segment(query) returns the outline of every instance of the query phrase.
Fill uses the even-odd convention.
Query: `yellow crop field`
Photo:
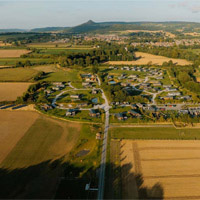
[[[155,141],[151,140],[145,141],[124,140],[120,142],[120,150],[122,173],[122,180],[123,198],[131,198],[139,196],[152,198],[165,199],[200,199],[200,189],[199,191],[200,183],[200,141]],[[134,189],[129,189],[131,185],[137,185],[137,191],[133,193]]]
[[[32,83],[16,83],[12,82],[10,83],[0,83],[0,101],[14,101],[18,98],[17,97],[24,95],[23,94],[28,88]]]
[[[24,50],[26,49],[22,49],[12,50],[14,49],[10,50],[6,50],[2,49],[1,51],[0,49],[0,58],[17,58],[21,56],[22,55],[30,53],[32,51]]]
[[[192,63],[186,60],[182,59],[178,59],[168,58],[163,56],[159,56],[146,53],[140,52],[136,52],[136,57],[139,59],[135,61],[110,61],[105,64],[114,65],[146,65],[151,62],[153,64],[157,65],[161,65],[165,62],[169,62],[170,60],[174,63],[178,65],[188,65],[192,64]]]

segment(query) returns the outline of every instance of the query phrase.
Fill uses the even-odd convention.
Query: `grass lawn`
[[[110,131],[111,137],[117,139],[161,139],[159,140],[166,139],[170,139],[175,140],[173,139],[189,140],[200,139],[200,129],[178,129],[167,127],[163,128],[111,128]]]
[[[81,82],[80,76],[79,75],[80,71],[76,70],[69,70],[67,71],[61,70],[57,72],[51,72],[48,74],[46,76],[43,80],[43,81],[58,82],[56,81],[66,82],[70,81],[71,82]]]
[[[39,72],[35,70],[30,68],[9,68],[5,69],[1,69],[0,72],[0,81],[5,82],[10,82],[8,81],[15,82],[24,82],[31,81],[35,75],[36,76],[38,73]]]

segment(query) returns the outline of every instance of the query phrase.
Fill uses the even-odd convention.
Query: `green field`
[[[35,70],[30,68],[8,68],[6,69],[0,69],[0,81],[3,82],[23,82],[32,81],[32,80],[38,73],[39,72]]]
[[[67,81],[73,82],[71,81],[76,82],[81,82],[80,75],[79,77],[80,71],[76,70],[69,70],[67,71],[61,70],[57,72],[54,72],[47,74],[43,80],[43,81],[58,82],[56,81],[69,82]]]
[[[15,65],[18,61],[22,62],[26,62],[28,60],[32,63],[30,64],[36,65],[36,64],[40,65],[41,64],[45,64],[52,63],[52,59],[36,58],[0,58],[0,66],[15,66]]]
[[[175,139],[184,140],[191,140],[200,139],[200,129],[177,129],[168,127],[162,128],[127,128],[123,127],[125,128],[111,128],[110,131],[111,137],[117,139],[158,139],[163,140],[161,139],[166,139],[177,140]]]
[[[101,131],[101,127],[90,125],[82,125],[78,123],[69,123],[51,119],[46,117],[40,116],[28,130],[0,165],[0,199],[8,198],[13,199],[13,198],[26,199],[32,198],[37,199],[53,199],[58,188],[60,177],[66,177],[66,180],[70,175],[70,180],[67,181],[68,186],[63,189],[59,187],[59,195],[63,194],[65,196],[59,196],[63,198],[72,193],[67,188],[73,183],[73,179],[88,182],[92,179],[96,182],[96,176],[95,169],[99,166],[100,150],[101,143],[95,139],[95,133]],[[77,198],[80,191],[83,192],[84,197],[87,198],[87,194],[82,187],[75,189],[73,193]],[[77,156],[80,152],[86,150],[89,152],[85,155]]]
[[[27,45],[29,47],[41,49],[45,48],[50,49],[92,49],[92,47],[87,45],[74,45],[72,46],[68,43],[34,43]]]
[[[38,54],[46,55],[44,54],[51,55],[58,55],[62,53],[79,53],[77,52],[83,53],[87,53],[91,50],[90,49],[82,48],[84,49],[80,49],[76,48],[78,49],[68,48],[66,49],[44,49],[40,50],[40,53]]]

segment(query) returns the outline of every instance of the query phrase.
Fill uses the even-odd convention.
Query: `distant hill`
[[[68,29],[64,32],[77,33],[89,33],[87,32],[96,33],[108,33],[112,31],[134,30],[148,30],[153,31],[160,30],[172,32],[176,32],[178,30],[183,29],[184,32],[200,31],[200,23],[188,22],[102,22],[98,23],[94,22],[90,19],[89,21],[83,24]]]
[[[178,30],[182,30],[185,32],[191,32],[195,31],[200,33],[200,23],[190,22],[159,22],[101,22],[97,23],[91,20],[89,20],[89,21],[80,25],[73,27],[51,27],[37,28],[29,30],[19,29],[0,29],[0,33],[11,32],[32,32],[43,33],[60,32],[77,34],[88,33],[108,33],[112,31],[134,30],[160,30],[172,32],[176,32]]]
[[[6,33],[19,32],[25,32],[28,30],[22,29],[0,29],[0,33]]]
[[[44,28],[39,28],[31,29],[30,32],[56,32],[66,30],[70,28],[71,27],[48,27]]]
[[[95,32],[93,31],[104,29],[109,28],[110,25],[100,23],[96,23],[91,20],[89,20],[89,21],[85,23],[71,28],[67,30],[67,32],[76,33],[80,33]]]

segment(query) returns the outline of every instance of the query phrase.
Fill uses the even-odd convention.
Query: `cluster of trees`
[[[27,61],[17,61],[15,65],[15,67],[25,67],[32,66],[33,65],[30,60],[25,60]]]
[[[29,86],[28,90],[22,95],[24,96],[18,97],[17,102],[20,103],[49,103],[49,101],[46,97],[45,92],[41,92],[40,89],[41,88],[45,88],[48,83],[44,82],[39,82],[35,84]]]
[[[105,44],[107,45],[102,45],[102,46],[87,53],[69,53],[71,54],[66,53],[66,55],[60,56],[58,58],[58,62],[60,65],[60,66],[64,67],[76,65],[82,66],[97,65],[103,62],[110,61],[123,61],[134,60],[135,58],[134,52],[132,47],[126,47],[117,45]]]
[[[196,82],[194,75],[195,71],[195,68],[193,67],[182,67],[180,71],[180,67],[172,67],[174,68],[170,68],[170,72],[171,76],[172,76],[177,79],[177,80],[180,85],[181,86],[192,92],[197,93],[195,94],[200,94],[200,84]]]
[[[37,100],[36,96],[37,96],[36,94],[37,90],[41,88],[42,87],[42,83],[39,82],[35,84],[29,86],[28,90],[22,95],[24,96],[18,97],[17,102],[20,103],[29,103],[36,102],[36,98]]]

